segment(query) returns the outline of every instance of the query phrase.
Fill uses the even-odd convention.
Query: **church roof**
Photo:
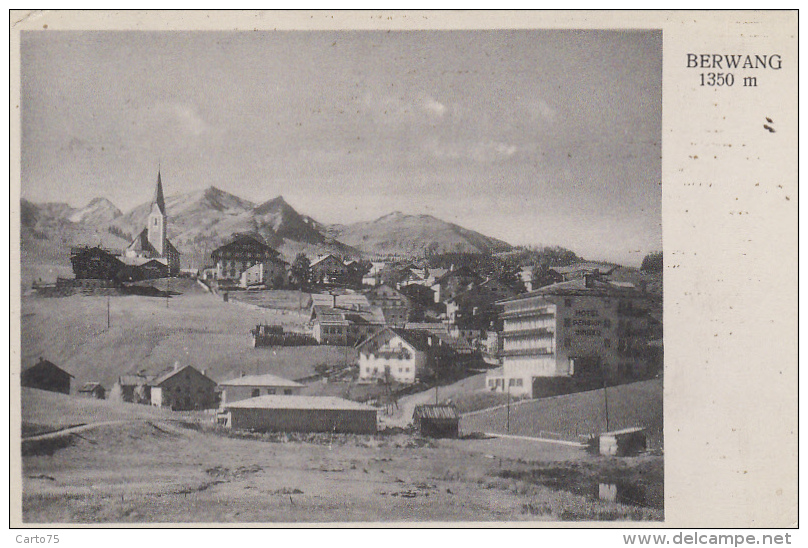
[[[158,256],[157,250],[153,246],[148,239],[148,229],[144,228],[127,247],[128,250],[132,250],[138,252],[142,252],[154,256]]]
[[[154,197],[152,203],[157,205],[163,215],[166,215],[166,210],[164,197],[162,185],[161,180],[161,175],[158,169],[158,175],[156,188]]]
[[[148,228],[144,228],[127,247],[126,249],[151,257],[160,257],[160,255],[148,239]],[[166,251],[170,250],[177,255],[181,254],[173,244],[166,238]]]

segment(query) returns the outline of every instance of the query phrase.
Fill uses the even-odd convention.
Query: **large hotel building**
[[[503,309],[499,317],[503,320],[502,345],[503,371],[501,375],[487,376],[487,388],[494,391],[507,391],[515,395],[534,395],[534,380],[548,377],[587,378],[605,378],[611,381],[645,374],[648,366],[647,344],[649,339],[648,296],[631,285],[601,280],[595,273],[580,279],[550,285],[537,290],[497,302]]]

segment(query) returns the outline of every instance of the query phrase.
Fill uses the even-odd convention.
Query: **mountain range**
[[[235,233],[257,233],[291,262],[299,251],[311,256],[326,252],[353,257],[388,256],[415,257],[430,253],[456,252],[493,253],[512,250],[511,244],[427,215],[407,215],[395,212],[370,221],[347,224],[326,225],[299,213],[280,196],[259,205],[211,186],[204,190],[168,196],[165,201],[168,218],[168,237],[183,255],[183,266],[200,267],[212,250],[230,240]],[[145,227],[151,204],[146,202],[125,213],[105,198],[96,198],[84,207],[74,208],[65,203],[35,203],[25,200],[21,202],[22,251],[35,252],[47,242],[69,245],[100,245],[122,249]]]

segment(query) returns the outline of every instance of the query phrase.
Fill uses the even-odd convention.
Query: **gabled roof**
[[[449,269],[441,268],[430,268],[429,271],[429,276],[436,280],[437,279],[443,276],[448,272],[449,272]]]
[[[499,301],[497,303],[502,303],[509,302],[531,297],[547,295],[564,296],[612,296],[635,297],[643,296],[644,295],[632,286],[627,287],[620,283],[616,283],[599,279],[591,280],[589,288],[587,287],[585,278],[578,278],[573,280],[557,283],[542,287],[537,290]]]
[[[435,334],[440,333],[444,333],[448,335],[448,328],[446,324],[442,323],[432,322],[434,323],[424,322],[407,322],[405,325],[405,329],[412,330],[420,330],[429,332]]]
[[[436,420],[459,420],[459,415],[456,408],[452,405],[444,404],[421,404],[415,406],[413,414],[413,419],[420,419],[422,418]]]
[[[215,384],[217,383],[200,372],[190,365],[186,365],[186,366],[176,369],[162,375],[154,380],[151,384],[153,386],[158,386],[162,384],[169,379],[182,372],[190,369],[211,382]]]
[[[417,351],[426,352],[431,348],[429,341],[433,335],[425,331],[420,331],[397,328],[386,327],[386,328],[369,337],[357,345],[356,349],[359,350],[371,341],[386,333],[398,336]]]
[[[382,311],[377,307],[372,307],[362,310],[353,310],[321,305],[313,305],[312,310],[311,319],[324,323],[341,324],[343,325],[351,323],[361,325],[384,325],[385,321]]]
[[[502,288],[501,295],[492,295],[495,300],[499,300],[504,293],[510,293],[512,297],[518,292],[507,284],[495,278],[490,278],[480,283],[474,284],[469,288],[459,293],[447,302],[458,302],[469,296],[482,294],[481,289],[489,288],[493,286],[497,286]],[[492,290],[492,294],[496,291]]]
[[[336,295],[336,303],[338,308],[347,309],[369,309],[370,303],[365,295],[357,293],[347,293],[349,294]],[[312,305],[320,305],[331,308],[334,302],[334,295],[318,293],[311,294]]]
[[[318,264],[323,262],[330,258],[331,258],[339,263],[340,265],[345,266],[345,265],[341,259],[332,254],[328,254],[324,256],[319,258],[311,263],[310,267],[313,267]]]
[[[301,387],[302,385],[294,381],[290,380],[270,374],[264,374],[260,375],[252,375],[240,377],[219,383],[222,386],[258,386],[281,387]]]
[[[581,262],[565,266],[551,267],[549,268],[552,270],[563,275],[580,272],[590,272],[598,269],[602,275],[608,275],[621,266],[607,263],[587,262]]]
[[[227,248],[235,246],[239,244],[246,244],[256,246],[260,248],[265,252],[269,252],[273,255],[279,255],[278,251],[268,245],[257,236],[253,234],[238,234],[233,236],[230,241],[217,248],[211,252],[211,257],[221,253]]]
[[[462,277],[468,277],[473,278],[478,280],[482,280],[482,276],[473,270],[469,267],[464,265],[456,269],[447,271],[447,272],[435,280],[437,284],[447,279],[457,276]]]
[[[63,369],[57,366],[51,362],[47,360],[40,358],[38,362],[22,371],[24,373],[34,370],[39,369],[43,369],[57,370],[64,373],[68,375],[72,378],[76,378],[74,376]]]
[[[122,386],[131,386],[150,385],[152,380],[154,380],[154,376],[148,375],[130,374],[120,376],[118,383]]]
[[[82,393],[87,392],[91,392],[99,388],[103,389],[103,387],[100,383],[96,382],[87,382],[80,388],[78,392]]]
[[[157,255],[157,251],[148,239],[148,228],[144,228],[132,241],[127,248],[127,250],[132,250],[140,252],[145,252],[150,254]]]

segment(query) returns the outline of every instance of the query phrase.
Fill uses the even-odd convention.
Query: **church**
[[[131,265],[140,266],[150,263],[162,270],[169,276],[175,276],[179,273],[180,265],[180,253],[167,238],[167,216],[160,171],[158,170],[157,184],[146,226],[125,249],[125,257],[124,262]]]

